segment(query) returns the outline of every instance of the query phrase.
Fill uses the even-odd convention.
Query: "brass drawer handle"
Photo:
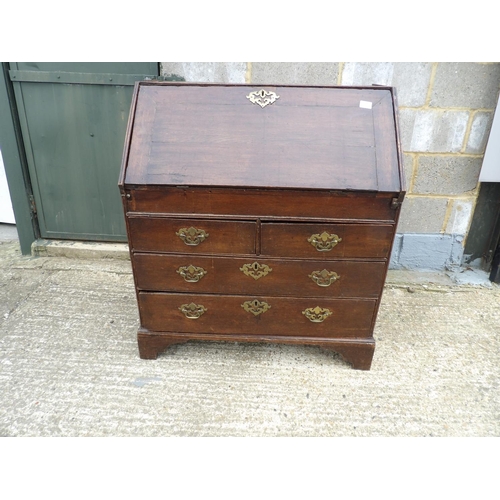
[[[269,304],[264,301],[260,301],[256,299],[252,301],[248,301],[244,302],[241,306],[245,309],[244,310],[253,314],[256,316],[261,314],[269,310],[271,307]]]
[[[191,304],[184,304],[179,307],[179,310],[189,319],[197,319],[208,310],[202,305],[198,305],[194,303],[189,303]]]
[[[250,264],[244,264],[240,269],[245,275],[253,278],[257,280],[265,276],[271,272],[273,268],[271,268],[265,264],[260,264],[257,262]]]
[[[181,228],[178,232],[174,233],[181,238],[186,245],[191,246],[197,246],[206,239],[210,235],[203,230],[193,227],[189,228]]]
[[[342,241],[342,238],[335,234],[330,234],[326,232],[326,231],[320,234],[313,234],[307,241],[311,243],[318,251],[331,251],[338,243]]]
[[[315,323],[319,323],[324,321],[328,317],[333,314],[330,310],[326,308],[321,308],[318,306],[314,308],[308,308],[302,312],[311,322]]]
[[[207,271],[200,267],[198,267],[191,265],[187,266],[183,266],[178,268],[176,272],[180,274],[186,282],[197,282],[207,274]]]
[[[318,286],[325,287],[329,286],[341,277],[335,272],[324,269],[321,271],[315,271],[311,274],[309,276]]]

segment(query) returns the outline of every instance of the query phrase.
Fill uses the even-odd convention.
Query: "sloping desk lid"
[[[393,96],[390,88],[357,88],[186,84],[143,83],[136,90],[135,110],[128,144],[124,185],[212,186],[293,188],[341,190],[349,189],[390,192],[401,192],[400,172]],[[267,98],[273,99],[275,93],[275,101],[265,105]]]

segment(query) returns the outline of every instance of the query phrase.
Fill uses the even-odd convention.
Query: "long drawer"
[[[347,261],[328,261],[267,259],[258,257],[243,258],[214,257],[195,255],[173,255],[136,253],[132,256],[138,290],[201,293],[249,294],[286,296],[329,297],[378,297],[381,291],[385,273],[385,262]]]
[[[261,236],[261,254],[267,256],[291,257],[326,260],[340,258],[388,258],[395,227],[389,224],[338,224],[276,223],[262,223]]]
[[[377,300],[363,299],[286,298],[282,297],[215,295],[200,295],[140,292],[138,296],[141,325],[148,330],[157,332],[242,334],[300,336],[331,338],[349,337],[354,338],[366,338],[371,336],[371,329]]]
[[[126,201],[128,212],[139,212],[179,214],[204,214],[261,217],[299,217],[311,219],[325,218],[340,219],[395,221],[396,210],[391,207],[391,201],[398,193],[339,192],[296,190],[204,188],[198,187],[161,187],[148,186],[148,190],[140,189],[130,189]]]
[[[245,221],[232,221],[166,218],[158,217],[132,217],[128,218],[129,230],[129,241],[133,251],[145,251],[173,253],[202,254],[254,254],[256,243],[256,223]]]

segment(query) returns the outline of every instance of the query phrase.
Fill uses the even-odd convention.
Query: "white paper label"
[[[372,102],[366,101],[362,101],[361,99],[359,106],[361,108],[372,109]]]

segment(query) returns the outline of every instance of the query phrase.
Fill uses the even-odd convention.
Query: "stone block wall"
[[[404,201],[391,263],[392,268],[417,268],[442,269],[462,264],[464,243],[469,230],[478,191],[478,178],[500,87],[500,63],[430,63],[426,62],[370,63],[339,62],[327,63],[273,63],[251,62],[216,63],[167,63],[162,63],[162,75],[169,79],[203,82],[270,84],[339,85],[391,85],[397,88],[401,137],[407,186],[407,195]]]

